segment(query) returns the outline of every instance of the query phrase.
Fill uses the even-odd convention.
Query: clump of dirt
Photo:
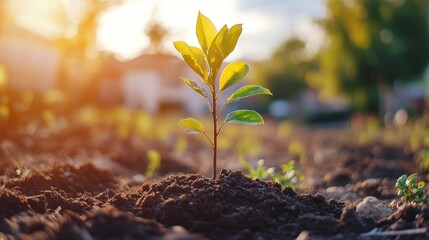
[[[398,208],[394,213],[387,218],[380,222],[379,225],[384,226],[385,229],[392,230],[414,229],[417,228],[429,228],[429,209],[428,207],[410,203],[405,203]],[[429,237],[429,233],[426,233],[426,237]]]
[[[293,239],[304,230],[320,234],[332,234],[339,229],[341,225],[339,221],[342,211],[342,205],[335,201],[327,202],[322,196],[298,195],[290,188],[282,189],[279,184],[262,182],[258,180],[252,180],[246,177],[239,172],[223,171],[215,180],[195,174],[170,177],[152,185],[143,185],[141,198],[136,203],[139,210],[138,214],[143,217],[154,219],[167,226],[180,225],[192,232],[201,233],[211,239]]]
[[[78,167],[67,164],[57,164],[49,168],[45,168],[41,170],[34,170],[27,176],[22,179],[14,179],[6,182],[5,186],[8,188],[17,190],[28,196],[39,194],[43,191],[54,189],[72,194],[87,192],[98,193],[110,187],[111,188],[115,186],[116,182],[115,177],[109,172],[98,169],[88,162]]]
[[[8,189],[1,189],[0,192],[0,217],[2,218],[6,218],[23,211],[29,210],[30,206],[24,196],[14,191],[12,191]]]
[[[114,208],[106,208],[102,209],[96,209],[89,211],[82,215],[79,215],[71,211],[67,211],[62,214],[54,213],[49,215],[31,214],[16,215],[7,221],[6,223],[0,224],[0,238],[9,239],[11,238],[20,239],[33,239],[37,240],[42,239],[190,239],[202,239],[200,236],[188,233],[186,230],[177,227],[168,229],[155,221],[134,216],[133,214],[119,211]]]
[[[397,195],[395,185],[396,181],[386,178],[382,179],[378,178],[373,178],[357,182],[356,184],[348,186],[352,189],[352,191],[358,194],[363,198],[366,196],[371,196],[375,197],[379,199],[394,199]]]

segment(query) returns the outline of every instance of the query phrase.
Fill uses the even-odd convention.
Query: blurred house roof
[[[30,30],[21,27],[11,22],[7,22],[1,25],[0,40],[0,63],[6,67],[10,81],[10,85],[15,88],[21,89],[42,90],[52,89],[55,85],[55,81],[57,77],[60,52],[54,41],[44,37]]]
[[[54,46],[54,41],[43,36],[26,28],[24,28],[10,21],[1,26],[0,31],[0,37],[12,37],[21,39],[25,41],[34,42],[32,43],[42,44],[46,46]]]
[[[175,85],[176,83],[180,84],[179,77],[183,75],[188,69],[187,65],[184,63],[177,57],[173,55],[161,53],[156,53],[154,54],[143,54],[133,59],[125,61],[119,61],[112,55],[107,56],[104,62],[101,67],[100,71],[100,75],[105,77],[114,78],[120,81],[123,75],[129,73],[139,71],[148,71],[155,72],[161,76],[161,80],[165,83]]]

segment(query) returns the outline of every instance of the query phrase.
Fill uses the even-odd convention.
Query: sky
[[[104,49],[115,52],[121,58],[127,59],[137,56],[148,44],[148,38],[143,34],[145,24],[153,18],[159,22],[171,31],[165,42],[166,49],[172,53],[176,52],[173,46],[172,41],[182,40],[193,45],[198,45],[195,33],[195,27],[198,11],[209,17],[219,30],[226,23],[229,27],[238,23],[243,23],[243,31],[235,51],[229,56],[231,60],[243,59],[252,60],[259,60],[268,58],[277,46],[292,36],[297,36],[306,41],[310,52],[315,52],[321,45],[323,41],[323,34],[321,29],[314,23],[313,19],[323,17],[325,13],[324,0],[197,0],[128,0],[124,5],[111,9],[102,16],[100,20],[99,40],[100,46]]]
[[[102,50],[112,52],[120,59],[124,60],[136,57],[148,46],[149,40],[144,33],[146,24],[154,19],[171,32],[165,40],[164,46],[169,53],[177,54],[173,46],[173,41],[182,40],[192,45],[198,45],[195,33],[195,27],[198,11],[209,17],[219,30],[226,23],[229,27],[238,23],[243,23],[243,31],[235,51],[229,56],[228,60],[244,59],[249,60],[260,60],[268,58],[278,46],[288,38],[296,36],[306,41],[309,52],[315,52],[323,43],[323,31],[314,23],[314,19],[322,18],[326,15],[325,0],[124,0],[123,4],[109,9],[100,17],[97,41]],[[63,30],[60,23],[51,21],[76,21],[87,0],[11,0],[12,11],[18,11],[16,15],[24,25],[44,35],[54,35]],[[63,19],[52,12],[65,4],[68,15]],[[72,27],[69,32],[74,32]]]

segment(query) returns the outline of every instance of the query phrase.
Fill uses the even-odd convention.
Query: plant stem
[[[216,92],[215,87],[213,87],[212,98],[212,107],[213,127],[213,179],[217,178],[216,177],[216,170],[217,152],[217,138],[218,134],[217,129],[217,119],[218,119],[216,110],[217,110],[216,102],[217,98],[215,92]]]

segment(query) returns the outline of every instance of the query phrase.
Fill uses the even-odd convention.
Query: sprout
[[[202,123],[194,118],[186,118],[180,121],[179,125],[184,132],[188,134],[202,134],[207,138],[211,145],[213,152],[213,178],[216,178],[216,166],[218,142],[218,135],[220,134],[222,127],[226,124],[234,123],[252,125],[264,124],[263,118],[256,112],[252,110],[237,110],[229,113],[219,127],[218,122],[223,109],[228,104],[252,96],[264,94],[272,95],[269,90],[257,85],[249,85],[242,87],[229,96],[226,101],[222,103],[218,103],[218,98],[223,91],[241,82],[249,71],[249,67],[247,63],[243,61],[232,62],[225,67],[218,78],[219,71],[225,59],[235,48],[242,31],[242,24],[237,24],[229,28],[225,25],[218,31],[210,19],[199,12],[197,20],[196,29],[197,38],[201,48],[190,46],[186,43],[182,41],[178,41],[174,42],[174,46],[181,54],[184,60],[193,71],[198,74],[204,87],[200,87],[195,81],[182,77],[182,81],[189,87],[202,97],[207,104],[212,116],[213,126],[212,136],[210,138]]]

